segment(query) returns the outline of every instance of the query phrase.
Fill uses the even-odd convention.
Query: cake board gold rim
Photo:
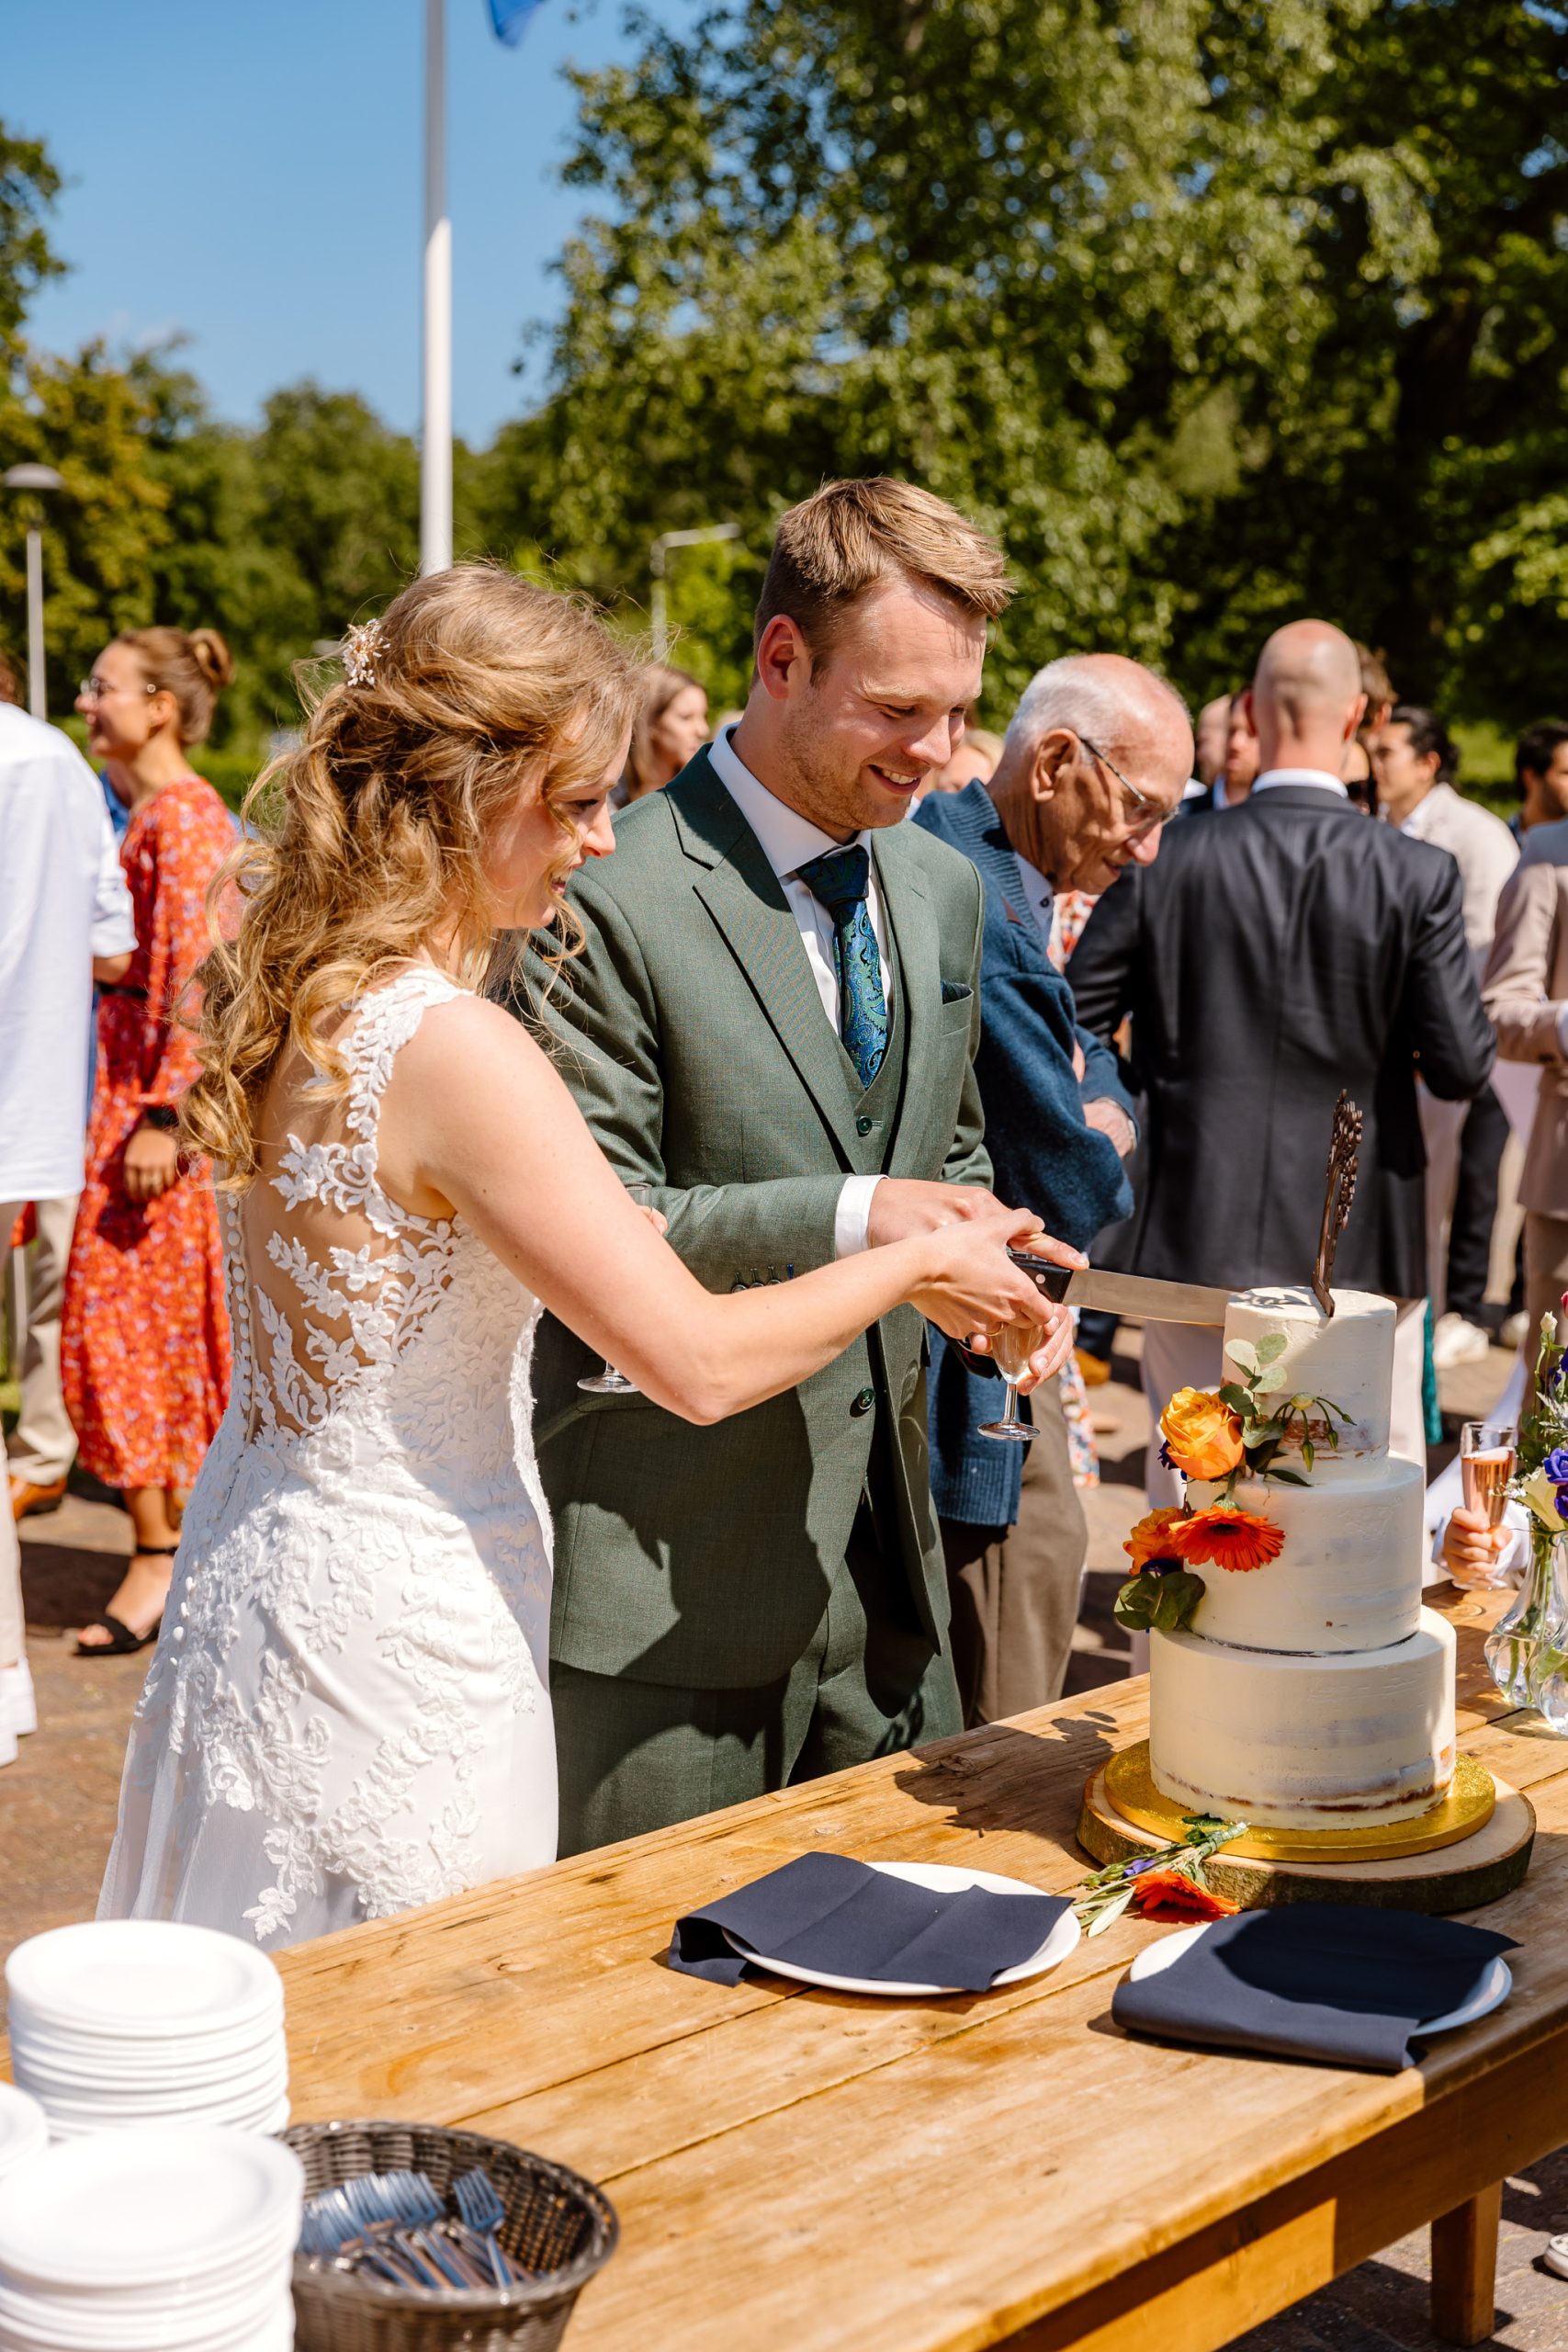
[[[1227,1844],[1224,1853],[1242,1859],[1276,1862],[1372,1862],[1415,1856],[1462,1842],[1486,1825],[1495,1807],[1495,1787],[1486,1767],[1461,1751],[1456,1755],[1454,1777],[1445,1796],[1423,1815],[1384,1826],[1317,1831],[1254,1829]],[[1116,1812],[1134,1826],[1177,1843],[1185,1837],[1187,1817],[1195,1809],[1168,1798],[1154,1785],[1149,1761],[1149,1743],[1145,1740],[1118,1751],[1104,1767],[1106,1794]]]

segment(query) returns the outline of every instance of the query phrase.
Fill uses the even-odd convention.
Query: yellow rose
[[[1171,1398],[1160,1419],[1160,1429],[1170,1461],[1186,1477],[1200,1480],[1223,1480],[1242,1463],[1244,1453],[1240,1419],[1213,1391],[1183,1388]]]

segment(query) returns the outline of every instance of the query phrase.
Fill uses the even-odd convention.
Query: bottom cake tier
[[[1454,1767],[1455,1636],[1448,1621],[1423,1608],[1416,1633],[1387,1648],[1327,1655],[1284,1654],[1234,1647],[1188,1632],[1153,1634],[1150,1658],[1150,1767],[1155,1785],[1168,1798],[1196,1810],[1270,1828],[1325,1829],[1412,1818],[1430,1808],[1447,1791]]]

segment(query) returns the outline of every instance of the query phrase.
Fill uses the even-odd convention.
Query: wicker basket
[[[511,2290],[468,2292],[405,2290],[337,2266],[331,2257],[296,2256],[293,2278],[298,2352],[444,2352],[450,2346],[476,2346],[476,2352],[549,2352],[560,2342],[578,2294],[615,2251],[618,2237],[618,2219],[604,2193],[582,2176],[508,2143],[468,2132],[394,2121],[338,2121],[294,2126],[278,2136],[298,2154],[305,2168],[307,2195],[363,2174],[409,2167],[423,2171],[444,2195],[455,2177],[479,2165],[485,2167],[507,2212],[496,2233],[503,2249],[529,2270],[545,2274]]]

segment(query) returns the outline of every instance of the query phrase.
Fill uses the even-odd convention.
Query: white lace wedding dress
[[[100,1916],[180,1918],[253,1937],[267,1950],[411,1907],[555,1858],[556,1771],[547,1683],[549,1520],[532,1456],[529,1371],[536,1302],[459,1221],[428,1221],[396,1206],[378,1187],[378,1106],[397,1054],[429,1008],[462,992],[435,970],[419,966],[359,1001],[340,1039],[353,1080],[331,1124],[343,1136],[302,1145],[292,1132],[275,1175],[222,1200],[235,1364],[231,1403],[188,1504],[164,1626],[134,1724]]]

